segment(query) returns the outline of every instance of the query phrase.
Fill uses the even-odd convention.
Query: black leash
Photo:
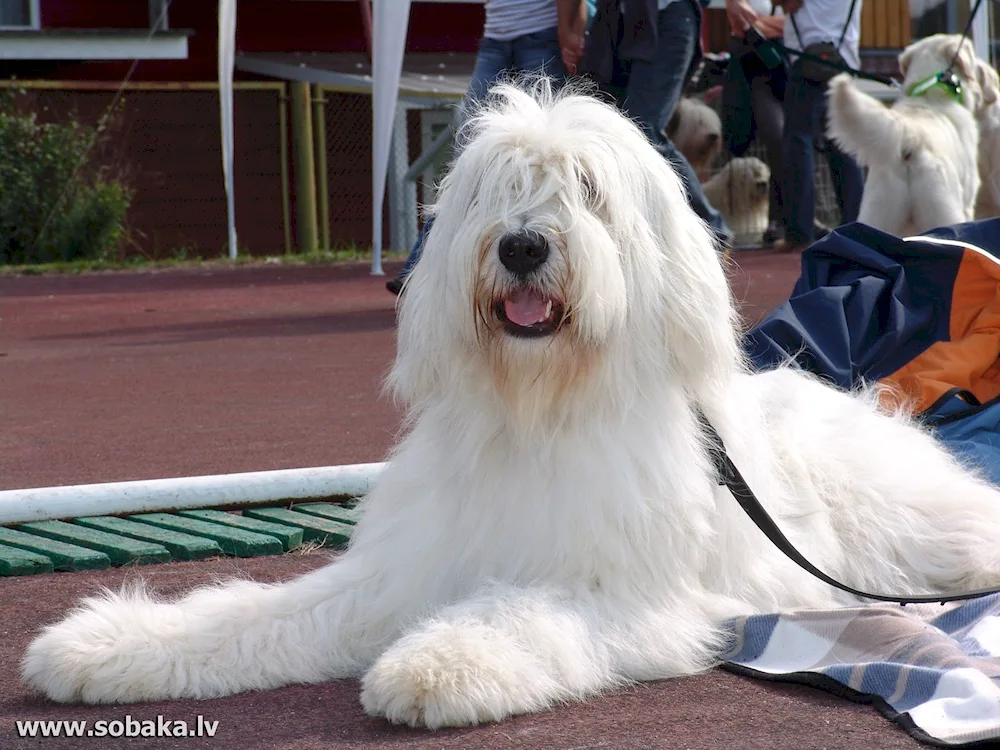
[[[920,596],[891,596],[860,591],[836,580],[819,569],[800,553],[783,534],[777,525],[758,500],[727,452],[721,437],[702,412],[698,410],[697,415],[709,440],[711,456],[717,472],[720,485],[726,486],[741,507],[755,524],[780,551],[802,568],[817,578],[834,587],[858,597],[906,605],[911,604],[941,603],[963,601],[999,593],[1000,587],[956,594],[952,593]]]
[[[890,77],[853,68],[845,64],[836,63],[823,58],[790,48],[774,40],[769,40],[773,46],[786,55],[791,55],[820,64],[833,69],[851,74],[853,77],[872,81],[895,87],[899,84]]]
[[[955,54],[945,72],[949,74],[953,73],[955,65],[960,55],[965,40],[968,39],[972,24],[981,6],[983,0],[976,0],[975,4],[970,11],[961,39]]]

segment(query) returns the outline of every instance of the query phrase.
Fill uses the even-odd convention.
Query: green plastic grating
[[[204,559],[224,555],[221,547],[215,540],[197,536],[117,517],[88,517],[76,519],[75,523],[85,527],[142,541],[160,544],[168,550],[173,560],[187,561]]]
[[[229,526],[247,531],[261,533],[279,539],[285,552],[298,546],[303,543],[303,530],[298,528],[264,521],[233,513],[215,510],[179,511],[178,516]]]
[[[351,525],[355,525],[360,518],[361,514],[360,510],[356,508],[346,508],[341,505],[330,503],[309,503],[294,506],[290,509],[297,512],[305,513]]]
[[[282,543],[275,537],[226,526],[201,520],[162,513],[132,515],[130,519],[162,528],[198,535],[215,540],[226,554],[242,557],[252,557],[283,553]]]
[[[23,576],[51,572],[55,569],[53,563],[49,558],[42,555],[17,548],[0,544],[0,576]]]
[[[268,508],[247,510],[242,513],[202,510],[140,514],[125,518],[106,516],[28,523],[16,527],[0,527],[0,577],[19,576],[50,572],[102,569],[112,566],[203,559],[224,555],[245,557],[280,554],[309,541],[335,547],[346,545],[359,515],[356,500],[345,503],[308,503],[292,508]]]
[[[20,530],[59,541],[93,549],[105,553],[115,565],[122,565],[132,563],[145,564],[156,562],[166,562],[170,560],[170,554],[166,548],[158,544],[140,541],[60,521],[45,521],[20,525]]]
[[[316,541],[325,546],[337,547],[346,545],[353,531],[353,526],[346,524],[282,508],[245,509],[244,515],[262,520],[275,522],[302,528],[306,541]]]
[[[55,570],[70,571],[104,569],[111,566],[111,559],[102,552],[54,540],[4,527],[0,527],[0,543],[47,557],[52,563]]]

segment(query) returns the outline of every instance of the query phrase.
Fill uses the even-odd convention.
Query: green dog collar
[[[943,71],[913,84],[906,89],[906,95],[910,97],[919,97],[936,88],[941,90],[957,103],[964,106],[962,83],[958,77],[945,71]]]

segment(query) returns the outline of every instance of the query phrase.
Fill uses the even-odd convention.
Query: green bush
[[[66,123],[42,123],[34,112],[22,111],[14,95],[8,92],[0,96],[0,264],[18,264],[105,258],[118,249],[124,237],[126,215],[133,193],[105,167],[91,163],[105,134],[71,116]]]

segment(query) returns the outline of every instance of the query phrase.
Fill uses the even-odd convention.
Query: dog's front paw
[[[382,716],[395,723],[433,728],[469,725],[502,720],[510,715],[540,710],[550,704],[555,687],[534,658],[518,644],[481,625],[454,625],[439,623],[425,630],[404,637],[378,659],[363,679],[362,705],[370,715]]]
[[[22,663],[22,677],[26,683],[55,701],[63,703],[81,702],[88,703],[135,702],[170,697],[171,676],[174,671],[169,654],[155,634],[171,627],[163,612],[154,611],[155,606],[140,590],[131,593],[113,594],[87,600],[73,613],[63,620],[46,628],[29,647]]]

